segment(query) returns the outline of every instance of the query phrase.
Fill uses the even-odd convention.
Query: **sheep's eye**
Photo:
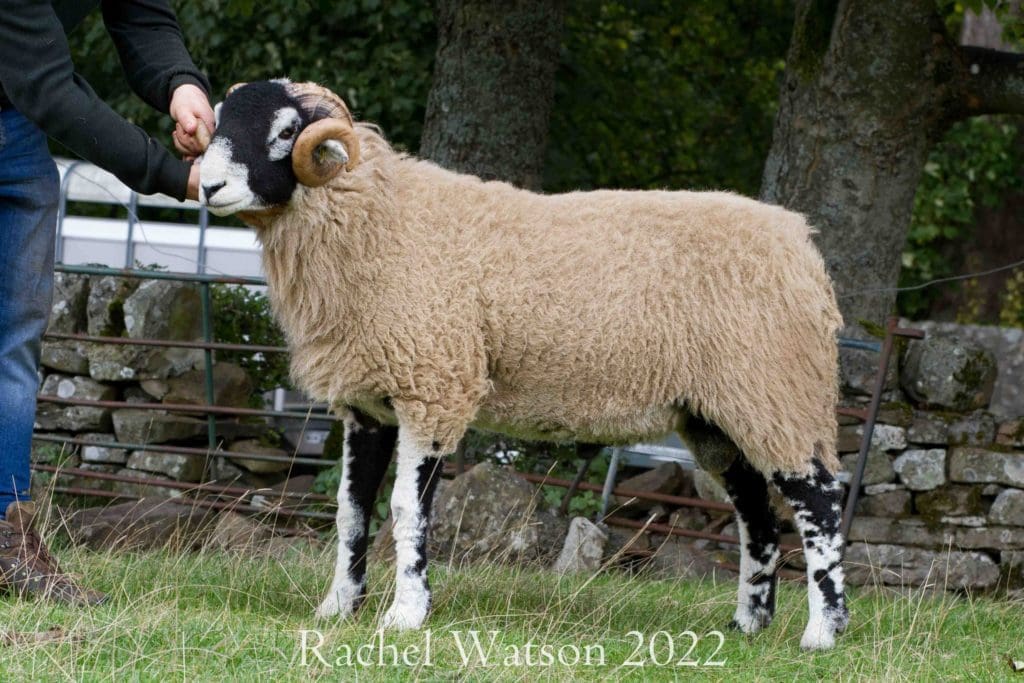
[[[289,140],[294,136],[296,131],[294,127],[289,127],[282,130],[279,134],[279,139],[285,140]]]

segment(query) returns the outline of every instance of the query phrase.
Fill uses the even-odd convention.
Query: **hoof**
[[[351,591],[341,590],[331,590],[327,595],[314,612],[317,618],[346,617],[350,616],[355,612],[362,600],[362,596],[358,594],[353,595]]]
[[[727,627],[732,630],[737,630],[748,635],[754,634],[770,625],[773,615],[769,613],[759,610],[753,612],[745,610],[738,610]]]
[[[401,631],[414,630],[420,628],[426,620],[427,609],[418,609],[415,605],[405,604],[396,601],[386,612],[381,620],[380,627],[387,630]]]
[[[833,648],[835,644],[835,626],[818,623],[819,624],[809,624],[802,637],[800,645],[803,650],[810,651],[828,650]]]

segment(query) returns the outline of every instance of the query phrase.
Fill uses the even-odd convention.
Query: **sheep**
[[[381,620],[384,628],[420,628],[430,607],[425,544],[431,500],[443,457],[452,453],[469,426],[537,440],[616,445],[654,439],[676,429],[695,453],[699,464],[719,478],[734,501],[741,545],[739,588],[733,626],[749,635],[768,625],[774,614],[779,525],[768,496],[772,486],[792,509],[807,554],[809,621],[800,643],[807,649],[829,648],[848,621],[841,564],[844,543],[839,530],[842,488],[836,479],[837,330],[841,322],[831,283],[802,215],[724,192],[600,191],[544,195],[450,171],[392,149],[375,126],[355,122],[341,98],[319,85],[278,80],[235,85],[218,108],[219,125],[201,161],[201,200],[215,215],[237,214],[257,230],[273,308],[290,346],[292,378],[313,397],[333,405],[345,422],[345,439],[337,518],[339,546],[334,579],[316,614],[350,616],[364,598],[368,517],[397,441],[397,475],[391,499],[397,559],[396,596]]]

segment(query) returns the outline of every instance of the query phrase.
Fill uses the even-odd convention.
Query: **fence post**
[[[211,284],[204,281],[201,285],[202,301],[202,324],[204,340],[207,344],[213,342],[212,327],[212,319]],[[204,351],[204,367],[206,400],[208,405],[213,406],[215,401],[213,367],[213,350],[207,347]],[[208,444],[209,452],[204,466],[205,478],[209,478],[213,454],[217,447],[216,424],[216,416],[208,413],[207,418]]]

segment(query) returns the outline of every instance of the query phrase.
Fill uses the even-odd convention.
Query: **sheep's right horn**
[[[292,164],[296,177],[303,185],[314,187],[324,185],[340,173],[343,167],[350,172],[360,161],[360,150],[356,133],[350,122],[335,118],[325,118],[308,125],[298,136],[292,151]],[[347,164],[326,158],[326,150],[322,144],[329,140],[337,140],[344,146],[348,156]]]
[[[226,92],[225,98],[230,95],[235,91],[240,88],[248,84],[247,82],[238,82],[229,87]]]

